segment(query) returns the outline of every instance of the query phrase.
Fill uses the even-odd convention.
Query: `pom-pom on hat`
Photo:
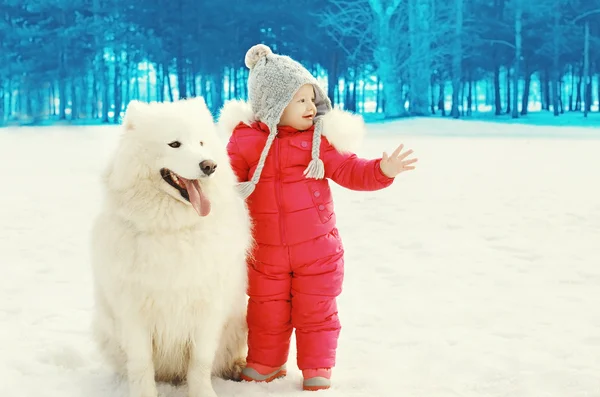
[[[249,99],[255,118],[266,124],[269,129],[269,135],[265,147],[262,152],[256,169],[250,181],[242,183],[240,187],[243,196],[248,197],[253,191],[259,179],[272,143],[277,134],[277,126],[284,110],[298,90],[305,84],[310,84],[314,87],[317,112],[314,119],[315,125],[312,142],[312,159],[305,171],[305,175],[310,178],[322,179],[324,175],[324,166],[322,161],[319,157],[322,128],[322,116],[332,110],[331,102],[326,93],[312,74],[298,62],[287,56],[274,54],[270,48],[263,44],[258,44],[251,47],[245,55],[245,64],[250,70],[248,81],[248,91]]]

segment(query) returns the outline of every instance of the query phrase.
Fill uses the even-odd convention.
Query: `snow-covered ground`
[[[372,125],[361,156],[377,156],[403,142],[419,156],[418,170],[400,176],[389,190],[369,193],[349,192],[334,185],[339,225],[347,250],[345,287],[339,303],[343,325],[333,389],[317,395],[342,396],[402,396],[453,397],[457,396],[600,397],[600,131],[588,128],[540,127],[495,123],[413,119]],[[127,389],[99,360],[88,331],[92,304],[88,246],[90,225],[100,205],[99,174],[117,138],[116,127],[53,127],[38,129],[0,130],[0,166],[3,184],[0,204],[0,389],[5,397],[127,397]],[[218,396],[300,396],[301,378],[291,351],[288,377],[267,385],[214,381]],[[185,389],[161,385],[161,397],[185,397]]]

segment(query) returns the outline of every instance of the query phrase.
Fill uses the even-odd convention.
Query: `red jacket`
[[[247,199],[249,209],[255,225],[254,238],[258,244],[277,245],[291,245],[310,240],[330,232],[335,228],[336,222],[332,194],[328,182],[328,178],[346,188],[361,191],[375,191],[389,186],[394,180],[382,174],[379,164],[381,159],[368,160],[360,158],[351,153],[340,153],[324,135],[321,140],[320,157],[324,161],[325,179],[310,179],[305,177],[303,173],[311,159],[312,139],[312,129],[305,131],[298,131],[288,127],[281,127],[272,145],[258,183],[253,193]],[[231,164],[240,182],[247,181],[251,178],[267,140],[268,128],[264,123],[254,121],[250,126],[241,122],[233,129],[227,148]]]

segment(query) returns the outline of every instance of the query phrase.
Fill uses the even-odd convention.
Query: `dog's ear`
[[[198,115],[202,115],[204,117],[209,117],[212,121],[212,115],[209,110],[205,98],[201,96],[194,97],[186,98],[185,103],[189,106],[187,111],[191,111],[194,114]]]
[[[207,120],[214,122],[213,117],[208,107],[204,97],[200,96],[196,96],[185,99],[185,107],[182,107],[182,112],[184,112],[186,117],[191,117],[204,122]]]
[[[126,131],[130,131],[135,130],[138,122],[143,116],[144,112],[149,106],[147,103],[142,102],[138,100],[131,100],[128,104],[125,114],[123,122]]]

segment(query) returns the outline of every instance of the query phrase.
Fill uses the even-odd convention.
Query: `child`
[[[382,159],[368,160],[359,158],[351,152],[350,140],[352,131],[362,132],[364,126],[361,117],[332,108],[330,101],[314,77],[299,63],[288,57],[274,54],[269,47],[259,44],[247,51],[245,62],[250,71],[248,83],[250,105],[234,100],[225,105],[218,122],[232,134],[227,147],[232,166],[239,180],[253,219],[256,247],[249,261],[248,348],[247,365],[242,374],[245,381],[267,382],[285,375],[292,329],[296,331],[298,368],[303,371],[303,390],[329,389],[341,325],[337,315],[336,298],[341,292],[344,266],[342,241],[337,231],[332,196],[326,177],[351,190],[374,191],[391,185],[396,175],[404,171],[414,169],[416,159],[404,160],[412,151],[401,154],[402,145],[390,156],[384,153]]]

